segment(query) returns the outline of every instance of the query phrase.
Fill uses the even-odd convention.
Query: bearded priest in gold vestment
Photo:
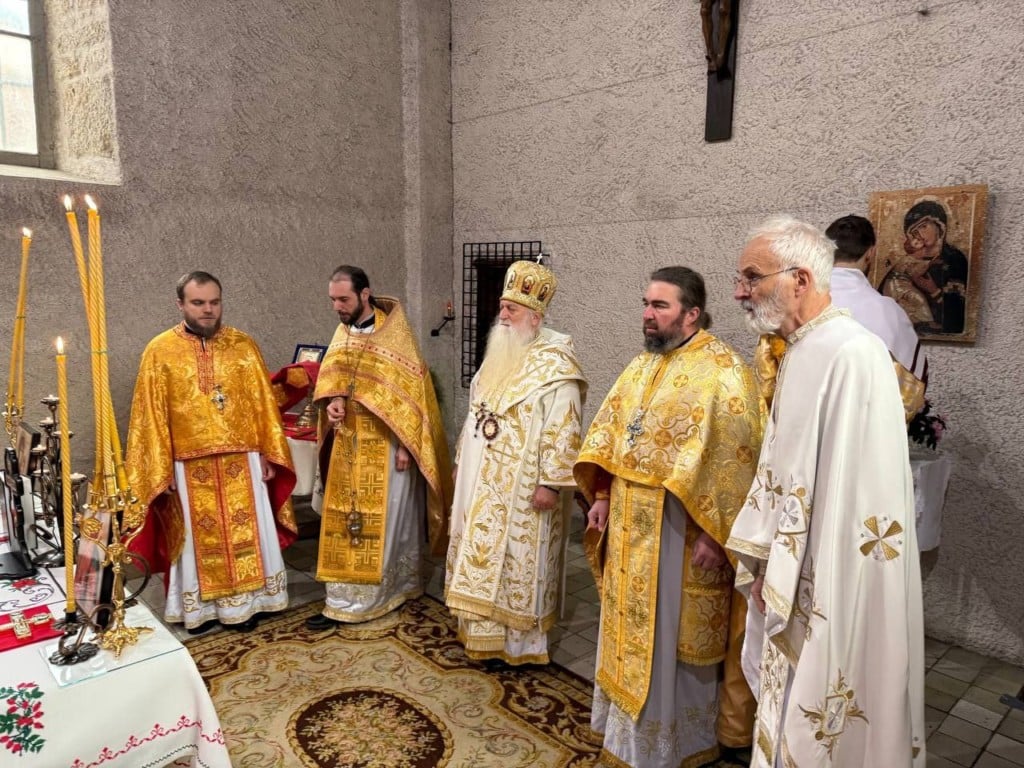
[[[508,268],[496,322],[490,333],[486,355],[470,389],[470,408],[458,442],[456,483],[446,570],[446,603],[458,620],[458,636],[470,658],[519,664],[548,662],[547,633],[556,620],[567,533],[567,490],[574,486],[572,475],[581,437],[581,404],[587,387],[569,336],[542,327],[543,316],[558,284],[553,273],[539,263],[519,260]]]
[[[446,551],[447,512],[451,501],[451,466],[443,425],[429,370],[398,300],[372,296],[366,272],[356,266],[340,266],[333,272],[328,292],[341,321],[320,367],[314,398],[321,408],[318,437],[321,474],[325,485],[316,578],[327,584],[324,613],[311,617],[305,625],[313,631],[327,630],[341,622],[363,622],[382,616],[423,592],[422,565],[426,541],[438,557]]]
[[[733,589],[734,569],[723,547],[753,476],[762,434],[762,405],[752,372],[732,348],[707,332],[706,292],[701,275],[685,267],[666,267],[653,273],[644,296],[643,330],[646,350],[631,362],[610,391],[587,433],[573,474],[591,505],[587,531],[604,530],[603,563],[599,585],[602,597],[592,727],[603,736],[602,764],[638,768],[675,768],[702,765],[718,756],[721,745],[734,749],[750,745],[755,704],[739,665],[746,603]]]
[[[266,366],[255,342],[241,331],[221,325],[221,283],[206,272],[191,272],[178,281],[177,293],[184,322],[152,339],[143,353],[133,399],[125,465],[132,490],[148,508],[146,524],[132,546],[149,560],[154,570],[167,571],[165,620],[182,623],[195,635],[218,622],[239,630],[255,628],[259,614],[284,610],[288,603],[286,571],[280,549],[295,540],[296,527],[289,497],[296,478]]]

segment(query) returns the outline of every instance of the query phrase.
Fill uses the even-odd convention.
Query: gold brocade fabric
[[[426,481],[428,526],[432,552],[440,556],[446,552],[447,513],[452,499],[451,462],[439,407],[428,367],[422,358],[411,328],[397,299],[375,296],[378,306],[374,331],[368,334],[352,333],[345,324],[338,327],[319,371],[314,399],[320,401],[339,396],[349,397],[349,403],[355,402],[389,429],[410,454]],[[322,417],[320,430],[321,456],[326,450],[333,460],[332,434]],[[387,469],[382,459],[376,471],[386,473]],[[382,531],[387,521],[381,521]]]
[[[764,334],[760,337],[754,353],[753,366],[755,377],[767,407],[770,407],[775,392],[779,368],[786,349],[786,343],[784,339],[774,334]]]
[[[601,661],[596,680],[616,705],[636,719],[645,702],[649,687],[654,632],[661,522],[666,490],[678,498],[694,523],[723,546],[753,478],[763,427],[763,404],[751,372],[733,349],[702,330],[688,344],[665,355],[643,353],[633,360],[613,387],[591,425],[574,470],[576,482],[590,501],[600,472],[612,475],[605,567],[602,575]],[[728,639],[732,568],[707,571],[690,564],[690,550],[699,530],[689,524],[682,586],[684,595],[678,638],[678,658],[686,663],[704,665],[723,660]]]
[[[260,544],[254,508],[253,482],[246,453],[237,453],[190,459],[184,464],[191,515],[191,531],[195,552],[201,598],[205,601],[263,588],[265,583]]]
[[[754,368],[757,381],[766,406],[770,408],[776,387],[779,368],[787,347],[786,341],[775,334],[766,334],[761,336],[754,354]],[[926,385],[893,357],[893,365],[896,373],[904,408],[905,419],[908,424],[924,405]]]
[[[174,462],[228,454],[256,452],[273,465],[294,469],[266,367],[255,341],[235,328],[222,327],[213,338],[204,340],[185,331],[182,323],[152,339],[143,353],[133,398],[125,463],[131,490],[153,514],[161,514],[170,562],[180,556],[184,540],[181,512],[177,505],[155,504],[172,483]],[[274,513],[278,524],[294,533],[297,529],[290,501],[285,501]],[[255,510],[250,506],[247,511],[255,521]],[[199,514],[206,511],[192,505]]]
[[[924,407],[926,384],[894,358],[893,363],[895,369],[904,410],[905,419],[908,424],[920,410]]]
[[[325,486],[316,577],[320,581],[378,585],[381,581],[387,516],[388,482],[388,427],[356,401],[347,408],[344,425],[334,435],[330,456],[331,467]],[[353,485],[355,489],[355,508],[361,517],[362,531],[357,540],[348,534],[348,516],[353,512],[352,495]]]

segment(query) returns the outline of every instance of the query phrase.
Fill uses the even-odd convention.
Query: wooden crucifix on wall
[[[708,81],[705,128],[705,142],[725,141],[731,138],[735,76],[738,21],[739,17],[739,0],[700,0],[702,31],[706,53]]]

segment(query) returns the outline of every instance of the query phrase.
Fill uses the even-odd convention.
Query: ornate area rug
[[[417,768],[487,766],[581,767],[594,765],[601,746],[589,726],[592,684],[554,665],[491,671],[464,656],[445,606],[425,596],[376,621],[321,633],[306,632],[302,622],[322,608],[317,602],[264,621],[253,633],[222,632],[190,641],[187,646],[209,686],[235,766],[246,768]]]

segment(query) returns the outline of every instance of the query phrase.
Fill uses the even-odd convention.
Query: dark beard
[[[221,320],[218,320],[214,326],[210,328],[201,327],[197,328],[186,322],[186,326],[189,332],[204,339],[210,339],[218,332],[221,326]]]
[[[657,336],[645,336],[644,343],[644,347],[647,352],[658,354],[663,354],[674,348],[681,339],[675,338],[668,338],[659,335]]]
[[[350,326],[357,324],[362,317],[365,307],[364,303],[362,302],[361,298],[357,297],[357,304],[346,321],[339,312],[339,316],[343,323]]]

